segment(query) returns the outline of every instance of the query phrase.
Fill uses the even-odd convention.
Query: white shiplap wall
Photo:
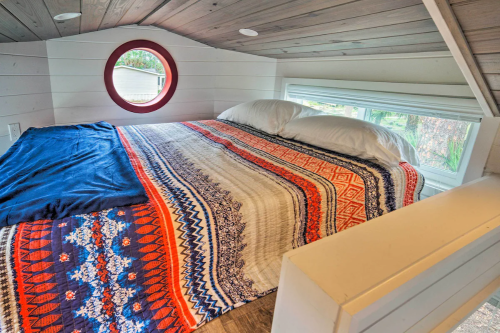
[[[104,120],[116,125],[121,125],[210,119],[228,107],[254,98],[272,98],[274,94],[274,84],[276,68],[276,60],[216,49],[164,30],[151,27],[128,26],[69,37],[55,39],[47,41],[55,119],[57,124],[73,124]],[[147,114],[135,114],[122,109],[113,102],[106,91],[103,79],[103,71],[109,55],[121,44],[134,39],[146,39],[151,40],[165,47],[173,56],[179,69],[179,85],[171,101],[161,109]]]
[[[12,144],[9,137],[8,124],[20,122],[21,132],[32,126],[42,127],[55,124],[53,110],[48,61],[45,42],[39,41],[38,42],[12,43],[0,44],[0,154],[4,153]]]
[[[213,116],[214,77],[215,73],[215,49],[163,30],[147,27],[117,28],[46,41],[48,53],[56,124],[70,124],[94,122],[104,120],[116,125],[121,125],[201,119],[207,119]],[[180,73],[178,89],[168,104],[155,112],[144,114],[136,114],[122,109],[113,102],[106,90],[103,77],[104,69],[107,59],[118,46],[128,41],[137,39],[146,39],[154,41],[166,48],[174,57]]]
[[[225,110],[240,103],[258,99],[272,99],[278,93],[275,89],[277,60],[269,58],[230,51],[218,49],[216,54],[217,68],[217,74],[215,82],[214,113],[215,117]]]
[[[281,91],[281,78],[301,78],[380,82],[413,83],[446,84],[468,84],[450,52],[427,52],[422,53],[387,55],[358,56],[323,58],[287,59],[279,60],[277,66],[276,90]]]

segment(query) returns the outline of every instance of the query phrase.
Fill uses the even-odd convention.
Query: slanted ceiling
[[[295,58],[352,55],[390,54],[449,50],[421,0],[186,0],[0,0],[0,42],[44,40],[64,36],[68,36],[132,24],[156,26],[211,46],[275,58]],[[64,21],[54,21],[53,16],[67,12],[82,12],[81,18]],[[258,37],[247,37],[238,33],[239,28],[250,28],[260,33]]]
[[[460,25],[466,39],[481,71],[488,85],[499,108],[500,108],[500,0],[450,0],[451,7]]]

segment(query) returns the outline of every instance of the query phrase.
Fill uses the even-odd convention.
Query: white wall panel
[[[107,60],[105,59],[78,59],[56,58],[49,58],[50,68],[50,75],[71,76],[98,76],[102,77]],[[216,63],[210,60],[206,61],[176,61],[179,74],[200,76],[207,75],[217,75],[217,70]],[[48,42],[49,48],[60,44],[56,44]],[[192,52],[201,52],[195,50],[193,47]],[[95,45],[99,47],[100,43]]]
[[[230,89],[217,89],[215,99],[225,101],[249,101],[257,99],[272,99],[274,96],[274,91],[254,90]]]
[[[264,76],[271,77],[275,76],[276,63],[270,62],[265,62],[257,61],[247,62],[235,61],[231,62],[225,61],[216,63],[217,67],[217,75],[227,75],[250,76]]]
[[[53,93],[53,98],[54,108],[83,107],[81,106],[89,107],[93,106],[97,107],[104,106],[117,106],[106,91],[103,92],[83,92],[75,93],[71,92],[67,93]],[[197,102],[202,101],[213,102],[214,94],[212,89],[185,89],[183,90],[177,90],[172,98],[167,105],[172,104],[190,102]]]
[[[27,42],[7,43],[0,43],[0,54],[21,55],[31,56],[35,56],[47,58],[47,53],[46,42],[42,41],[35,41],[31,42]]]
[[[5,153],[8,149],[13,143],[10,140],[9,136],[7,135],[5,136],[0,136],[0,154],[1,154]]]
[[[447,52],[433,52],[416,54],[392,56],[391,55],[371,56],[299,59],[279,60],[277,68],[277,77],[308,78],[381,82],[420,83],[453,84],[466,84],[465,79],[452,56]]]
[[[240,53],[226,50],[217,50],[217,76],[215,82],[216,89],[215,91],[214,114],[215,117],[227,109],[241,103],[257,99],[272,99],[275,95],[275,88],[277,60],[269,58]]]
[[[221,89],[225,89],[264,90],[273,91],[275,88],[275,82],[276,78],[274,76],[270,77],[244,76],[221,76],[216,76],[215,83],[215,87]]]
[[[191,121],[206,120],[213,119],[213,113],[212,112],[208,113],[194,114],[185,115],[187,114],[177,115],[172,115],[166,118],[160,117],[155,117],[140,119],[117,119],[109,120],[109,124],[110,123],[116,126],[122,126],[144,124],[152,124],[161,123],[176,122]]]
[[[214,116],[216,117],[221,113],[228,109],[241,103],[240,101],[217,101],[217,99],[214,103]]]
[[[48,76],[11,75],[6,75],[4,76],[0,76],[0,96],[25,95],[44,93],[51,93],[50,77]]]
[[[486,167],[485,171],[489,173],[496,173],[500,174],[500,130],[497,134],[492,146],[490,152],[486,165]]]
[[[32,76],[37,75],[49,75],[49,69],[47,65],[47,58],[40,57],[36,56],[12,55],[8,55],[0,54],[0,71],[1,75],[28,75]]]
[[[48,62],[45,42],[39,42],[13,43],[0,44],[0,155],[4,153],[13,143],[10,139],[8,128],[8,124],[19,123],[23,133],[27,128],[54,125],[54,119]]]
[[[9,135],[8,124],[15,123],[20,123],[22,132],[23,132],[30,127],[42,127],[47,126],[54,125],[54,110],[52,108],[44,110],[38,110],[33,112],[4,116],[0,118],[1,125],[0,128],[0,136],[5,136]]]
[[[39,110],[45,110],[53,108],[52,99],[52,95],[49,93],[42,93],[40,94],[14,95],[10,96],[6,96],[0,97],[0,117],[33,112]]]
[[[195,114],[205,114],[209,113],[213,114],[213,101],[206,101],[204,102],[170,103],[154,112],[143,114],[129,112],[115,105],[96,107],[79,107],[55,108],[54,113],[57,120],[58,124],[64,124],[84,122],[84,123],[104,120],[108,121],[113,120],[127,119],[131,121],[135,119],[141,124],[140,120],[156,118],[166,119],[167,122],[172,120],[168,120],[170,116],[182,117],[182,115],[191,116]],[[103,120],[103,114],[107,117]]]
[[[193,115],[201,115],[205,119],[207,114],[213,114],[213,107],[216,69],[215,64],[215,49],[191,40],[160,29],[145,27],[130,26],[51,40],[47,42],[56,124],[64,124],[105,120],[118,124],[120,119],[127,120],[127,124],[142,123],[149,121],[173,121],[193,119]],[[120,44],[137,39],[147,39],[158,43],[167,49],[174,58],[180,74],[178,88],[169,103],[160,110],[147,114],[138,114],[129,112],[118,107],[110,98],[105,87],[103,77],[104,67],[109,56]]]
[[[160,29],[145,27],[129,26],[75,36],[56,39],[47,42],[47,51],[49,59],[52,91],[55,111],[56,124],[73,123],[103,120],[136,119],[138,123],[145,119],[165,120],[182,119],[182,114],[191,120],[193,114],[205,115],[210,112],[213,118],[215,101],[231,101],[232,104],[260,98],[274,98],[276,65],[277,61],[269,58],[216,49]],[[147,115],[134,114],[119,108],[107,94],[103,78],[104,67],[110,54],[121,44],[134,39],[146,39],[154,41],[165,47],[173,56],[179,71],[179,83],[175,94],[166,107]],[[206,106],[211,103],[210,111]]]

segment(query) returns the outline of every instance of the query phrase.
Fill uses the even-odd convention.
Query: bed
[[[423,186],[423,176],[406,162],[391,167],[262,132],[252,127],[223,120],[119,127],[118,132],[131,164],[149,199],[146,203],[111,208],[56,220],[41,220],[0,228],[0,327],[2,332],[189,332],[232,309],[270,293],[277,289],[282,256],[285,252],[357,225],[417,201]]]

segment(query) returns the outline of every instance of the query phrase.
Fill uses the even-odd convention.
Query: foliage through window
[[[146,103],[152,100],[158,96],[162,90],[165,83],[165,69],[160,59],[148,51],[137,49],[132,49],[121,55],[114,67],[113,74],[113,79],[115,87],[118,93],[122,98],[131,103]]]
[[[381,110],[370,110],[367,120],[373,123],[378,124],[391,130],[402,136],[416,148],[419,154],[422,164],[431,167],[455,173],[458,171],[461,159],[471,126],[471,122],[407,114],[403,113],[389,112]]]
[[[338,104],[326,103],[322,102],[299,99],[292,99],[290,100],[324,112],[329,114],[348,117],[353,118],[358,118],[358,107],[355,107]]]
[[[408,142],[414,146],[418,152],[421,160],[421,165],[451,173],[457,173],[461,163],[462,157],[469,135],[472,123],[465,121],[447,119],[416,115],[404,113],[390,112],[382,110],[361,108],[351,106],[292,98],[290,100],[333,115],[351,117],[365,120],[382,126],[391,130],[405,138]]]

